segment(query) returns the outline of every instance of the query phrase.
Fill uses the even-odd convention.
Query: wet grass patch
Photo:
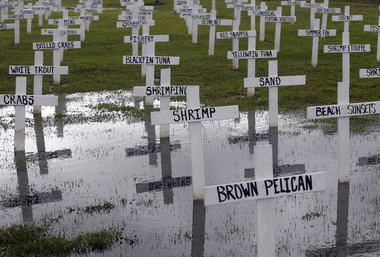
[[[49,232],[49,227],[31,224],[22,224],[20,225],[14,225],[7,227],[0,228],[0,248],[1,256],[68,256],[73,253],[82,254],[97,251],[103,251],[108,249],[117,243],[123,241],[129,241],[130,244],[134,241],[122,237],[122,233],[121,229],[115,227],[82,234],[69,239],[62,235],[54,235]]]
[[[312,220],[316,218],[318,218],[322,215],[320,213],[315,211],[316,212],[313,212],[307,213],[300,218],[303,220],[309,221]]]
[[[117,206],[114,204],[110,202],[106,201],[104,203],[95,205],[90,205],[83,208],[78,208],[68,207],[68,212],[69,214],[73,212],[80,213],[92,214],[95,213],[101,213],[103,212],[108,213]]]

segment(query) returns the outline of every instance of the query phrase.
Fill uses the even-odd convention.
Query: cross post
[[[224,19],[216,19],[216,10],[212,10],[210,19],[201,19],[195,20],[195,23],[197,23],[200,25],[206,25],[210,26],[209,37],[209,44],[208,55],[214,55],[215,43],[216,30],[216,26],[230,26],[234,23],[233,22],[232,20]],[[193,37],[194,39],[194,35],[193,33]]]
[[[274,49],[278,51],[280,50],[280,46],[281,30],[281,24],[284,22],[292,22],[292,23],[296,22],[296,17],[294,16],[282,16],[282,7],[277,7],[276,14],[276,16],[266,16],[265,18],[265,22],[274,22],[276,23],[275,36],[275,42]]]
[[[380,16],[379,15],[378,23],[379,25],[364,25],[364,31],[369,32],[376,32],[378,34],[377,39],[377,61],[380,62]]]
[[[268,77],[248,78],[244,79],[244,86],[248,88],[251,87],[269,87],[269,127],[278,127],[278,87],[281,86],[306,85],[306,75],[296,76],[278,76],[278,64],[277,60],[268,62]]]
[[[58,96],[30,95],[26,95],[26,77],[22,77],[18,76],[16,79],[16,90],[15,95],[11,95],[7,94],[3,95],[0,95],[0,105],[11,106],[15,106],[15,137],[14,146],[15,152],[20,151],[25,151],[25,114],[26,106],[41,105],[48,105],[52,106],[57,105],[58,101]]]
[[[199,86],[189,86],[186,93],[187,99],[187,109],[168,111],[152,112],[151,115],[152,125],[187,123],[189,124],[189,131],[191,155],[191,164],[193,184],[193,194],[194,200],[200,200],[204,199],[204,188],[205,184],[204,167],[204,163],[202,137],[202,127],[201,122],[206,120],[229,119],[240,117],[239,116],[238,106],[212,107],[206,107],[202,108],[200,107]]]
[[[331,36],[336,36],[336,30],[327,30],[323,29],[321,30],[319,29],[320,25],[320,20],[315,18],[314,23],[314,28],[311,30],[298,30],[298,36],[312,36],[313,38],[312,52],[312,56],[311,63],[313,67],[317,66],[318,59],[319,39],[320,37]]]
[[[34,95],[42,95],[42,91],[43,77],[45,75],[65,74],[66,76],[68,73],[68,66],[43,66],[43,51],[35,51],[35,66],[9,66],[9,75],[34,75]],[[35,105],[34,104],[33,109],[33,113],[41,113],[41,106]]]

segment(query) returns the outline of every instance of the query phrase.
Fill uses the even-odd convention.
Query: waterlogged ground
[[[0,108],[0,115],[0,204],[0,226],[26,222],[48,222],[55,233],[64,233],[69,236],[112,226],[123,228],[123,236],[136,239],[134,244],[119,243],[107,252],[89,254],[95,256],[211,256],[255,256],[257,244],[257,228],[256,201],[250,201],[206,207],[192,200],[189,134],[188,125],[170,126],[170,142],[159,139],[159,128],[154,129],[149,123],[138,118],[132,118],[116,108],[111,112],[97,106],[128,106],[141,108],[143,104],[126,91],[111,92],[61,95],[59,107],[42,108],[43,127],[38,124],[39,117],[32,114],[32,109],[27,109],[26,154],[16,156],[13,150],[14,130],[14,108]],[[364,122],[351,120],[350,149],[350,184],[337,185],[337,136],[335,123],[305,121],[305,112],[280,115],[278,133],[272,133],[268,127],[268,115],[265,110],[241,114],[239,120],[208,122],[202,123],[206,184],[215,185],[250,180],[253,175],[254,145],[272,143],[274,150],[274,159],[277,163],[276,173],[284,174],[324,172],[328,173],[325,191],[292,196],[286,196],[276,199],[276,246],[278,256],[335,256],[339,253],[346,252],[345,256],[380,256],[380,117]],[[256,140],[248,141],[248,134]]]

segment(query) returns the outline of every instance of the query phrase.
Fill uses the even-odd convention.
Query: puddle
[[[123,226],[125,236],[137,238],[135,245],[117,245],[104,255],[116,254],[128,256],[254,256],[256,252],[257,236],[256,201],[250,201],[206,207],[192,199],[189,129],[187,124],[170,125],[170,140],[159,140],[159,127],[153,128],[147,121],[127,115],[117,110],[112,112],[95,107],[101,104],[142,108],[142,102],[132,97],[129,91],[113,91],[109,92],[61,95],[58,107],[42,107],[43,126],[38,126],[38,117],[33,117],[32,109],[27,109],[26,154],[16,158],[13,151],[14,129],[14,111],[12,107],[0,108],[0,149],[1,153],[0,182],[0,226],[16,223],[50,220],[56,232],[65,233],[69,236],[114,225]],[[268,114],[265,110],[240,114],[240,119],[202,123],[206,184],[213,185],[249,180],[254,176],[253,161],[253,145],[272,142],[275,165],[275,174],[279,176],[302,173],[327,172],[326,191],[276,198],[276,250],[279,256],[320,256],[324,253],[332,254],[344,251],[346,256],[377,256],[380,252],[380,163],[380,123],[379,116],[359,133],[350,132],[350,185],[337,185],[337,133],[326,124],[306,121],[303,113],[280,115],[278,132],[268,129]],[[71,117],[65,123],[56,121],[63,117]],[[94,253],[90,256],[103,256],[103,253]],[[90,205],[96,211],[88,212]],[[94,208],[106,204],[107,208]],[[342,236],[336,237],[337,231]]]

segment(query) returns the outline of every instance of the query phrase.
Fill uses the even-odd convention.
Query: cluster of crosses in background
[[[154,6],[146,6],[142,0],[120,0],[121,5],[127,9],[118,16],[117,28],[131,28],[131,34],[124,37],[124,43],[132,43],[132,55],[123,57],[123,64],[131,65],[136,64],[141,65],[141,75],[146,79],[146,86],[133,88],[133,96],[145,97],[145,104],[150,107],[156,97],[160,99],[160,111],[151,113],[151,126],[160,125],[160,140],[169,142],[169,124],[188,123],[190,140],[192,176],[172,179],[170,172],[163,173],[163,180],[156,183],[163,187],[171,182],[177,185],[193,185],[193,199],[203,201],[206,206],[248,200],[257,200],[259,233],[258,256],[274,256],[275,250],[274,240],[275,212],[273,197],[320,190],[324,189],[325,176],[324,172],[278,177],[273,176],[274,160],[277,154],[270,144],[254,145],[255,180],[221,185],[205,186],[204,166],[202,142],[202,121],[239,118],[239,106],[205,107],[201,105],[199,95],[200,86],[190,85],[170,85],[171,69],[161,69],[161,85],[155,85],[154,70],[156,65],[179,65],[179,57],[171,56],[155,56],[155,42],[169,42],[169,35],[150,35],[150,27],[155,25],[153,18]],[[321,3],[291,0],[280,2],[284,6],[291,6],[291,16],[282,16],[282,6],[270,11],[264,1],[258,6],[254,0],[249,3],[243,0],[226,0],[226,8],[234,8],[234,19],[218,19],[214,0],[209,14],[198,1],[186,0],[174,0],[174,9],[185,21],[193,43],[197,44],[198,26],[210,26],[208,55],[214,55],[215,39],[233,39],[232,50],[227,52],[227,58],[232,60],[232,69],[238,69],[240,59],[247,59],[248,64],[247,78],[243,79],[248,96],[254,95],[256,87],[269,87],[269,128],[278,128],[278,86],[306,85],[306,76],[279,76],[277,59],[268,61],[268,77],[255,77],[255,59],[275,59],[280,49],[282,23],[296,23],[295,7],[310,8],[310,29],[298,30],[298,35],[313,37],[311,65],[317,66],[319,37],[336,36],[336,30],[327,29],[328,14],[340,14],[340,8],[329,8],[328,0]],[[11,20],[15,23],[0,23],[0,30],[15,29],[15,45],[20,41],[20,19],[28,19],[27,33],[31,31],[31,21],[35,15],[39,15],[39,26],[43,25],[43,15],[49,23],[57,25],[57,29],[42,29],[40,34],[53,36],[53,41],[33,43],[35,54],[35,66],[9,66],[9,73],[16,76],[16,95],[0,95],[0,105],[16,106],[15,125],[15,152],[25,152],[25,106],[34,106],[33,112],[41,114],[41,105],[57,105],[58,100],[56,96],[42,96],[42,81],[44,75],[54,75],[54,84],[60,84],[60,75],[68,75],[68,67],[60,66],[63,56],[64,50],[80,48],[91,21],[99,20],[93,13],[102,13],[102,2],[95,0],[84,1],[73,10],[81,15],[69,16],[68,10],[62,7],[60,1],[45,1],[39,0],[35,5],[29,4],[25,7],[22,1],[0,1],[1,22]],[[350,72],[350,53],[363,53],[370,52],[370,44],[350,44],[349,27],[350,22],[363,20],[363,15],[350,15],[350,8],[346,6],[343,15],[332,15],[332,21],[345,22],[341,45],[324,45],[324,53],[342,53],[343,79],[338,84],[337,105],[307,107],[307,119],[338,118],[338,183],[349,183],[349,120],[350,116],[376,114],[380,113],[380,102],[350,103],[349,98]],[[260,41],[265,40],[265,22],[276,22],[274,48],[267,50],[256,50],[256,16],[260,16]],[[187,109],[170,110],[170,96],[186,96]],[[360,78],[380,77],[380,68],[367,68],[359,70]],[[380,61],[380,15],[378,25],[364,25],[364,31],[378,32],[377,60]],[[251,29],[246,31],[239,30],[242,11],[251,17]],[[53,50],[53,66],[43,66],[43,54],[42,50]],[[34,95],[26,95],[26,75],[34,75]],[[240,38],[248,38],[248,50],[239,50]],[[62,12],[62,19],[47,19],[52,11]],[[142,183],[136,186],[139,193],[149,190],[150,185]],[[216,32],[217,26],[231,26],[233,31],[223,32]],[[80,41],[68,41],[67,35],[80,35]],[[322,23],[314,17],[316,13],[322,13]],[[161,151],[171,151],[168,143]],[[138,43],[142,45],[140,56]],[[13,14],[8,14],[9,9],[13,9]],[[162,161],[170,163],[170,158]]]

